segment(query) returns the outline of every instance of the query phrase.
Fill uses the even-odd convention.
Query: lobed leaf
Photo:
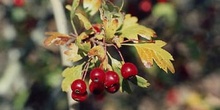
[[[174,60],[171,54],[165,50],[161,48],[161,47],[165,45],[166,43],[160,40],[156,40],[155,43],[150,43],[138,44],[134,44],[135,49],[136,47],[137,52],[139,55],[143,63],[146,67],[151,67],[153,65],[153,61],[155,61],[157,65],[161,68],[166,72],[168,72],[167,68],[168,69],[173,73],[175,72],[173,65],[171,62],[171,60]]]
[[[120,31],[121,34],[120,37],[134,40],[138,40],[138,36],[140,36],[148,40],[149,40],[153,39],[151,38],[154,37],[156,33],[151,29],[144,26],[140,25],[136,22],[139,20],[135,17],[133,17],[129,14],[128,13],[125,17],[122,28]]]
[[[106,39],[108,42],[112,42],[111,41],[115,35],[117,28],[118,30],[119,25],[118,20],[115,18],[113,18],[113,19],[109,21],[110,20],[104,19],[103,21],[103,25],[105,30],[103,31],[105,31]]]
[[[81,64],[76,66],[66,68],[62,73],[62,75],[64,78],[61,85],[62,91],[68,92],[69,88],[70,88],[71,84],[74,80],[79,79],[82,77],[82,68],[84,63]]]
[[[105,32],[106,41],[108,42],[112,42],[113,37],[114,38],[117,31],[121,26],[123,23],[124,18],[124,14],[118,11],[119,10],[114,10],[115,8],[112,9],[112,5],[110,4],[105,4],[107,5],[102,5],[102,8],[100,10],[100,16],[103,23],[103,27]]]

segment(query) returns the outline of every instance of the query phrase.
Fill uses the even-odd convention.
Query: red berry
[[[96,33],[100,33],[101,31],[101,26],[97,24],[95,24],[91,27],[93,27],[93,29]]]
[[[107,88],[106,87],[106,91],[108,91],[110,93],[114,93],[118,91],[120,87],[120,85],[121,84],[117,83],[115,84],[114,84],[111,86]]]
[[[86,84],[82,79],[78,79],[74,81],[73,81],[71,85],[71,87],[72,91],[76,94],[85,94],[86,92]]]
[[[157,0],[158,2],[165,3],[168,1],[166,0]]]
[[[25,0],[13,0],[15,6],[21,7],[24,6],[25,2]]]
[[[139,3],[139,7],[142,11],[146,12],[150,12],[152,8],[152,4],[151,1],[145,0],[146,1],[142,1]]]
[[[133,63],[127,63],[123,64],[121,69],[121,73],[123,77],[123,78],[127,79],[133,76],[137,75],[138,71],[136,67]]]
[[[99,83],[91,82],[89,86],[89,88],[90,92],[96,95],[98,95],[102,93],[103,91],[104,93],[104,84],[103,83]]]
[[[93,82],[100,83],[104,83],[105,79],[105,72],[100,68],[97,68],[93,69],[90,73],[90,78]]]
[[[73,97],[71,98],[77,101],[80,101],[81,102],[86,100],[88,96],[88,93],[86,92],[83,94],[77,94],[74,92],[72,92],[71,96]]]
[[[105,87],[108,92],[113,93],[117,92],[120,86],[119,81],[119,77],[117,73],[113,71],[108,71],[107,73],[106,71],[105,84],[104,82]]]

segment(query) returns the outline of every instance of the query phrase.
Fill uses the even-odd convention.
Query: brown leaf
[[[63,45],[68,42],[71,38],[69,35],[63,34],[56,32],[46,32],[45,34],[50,37],[47,37],[44,41],[44,45],[47,46],[51,45],[52,44],[59,45]]]

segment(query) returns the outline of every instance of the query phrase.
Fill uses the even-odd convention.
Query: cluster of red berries
[[[89,85],[89,90],[92,94],[97,95],[98,95],[102,94],[105,90],[110,93],[114,93],[118,91],[120,87],[120,80],[119,76],[116,72],[112,71],[108,71],[106,72],[100,68],[94,68],[90,73],[90,77],[91,81]],[[88,95],[86,83],[82,79],[78,79],[74,81],[73,81],[71,85],[72,93],[72,98],[77,101],[85,101]],[[123,78],[128,79],[137,75],[138,71],[136,67],[133,63],[125,63],[124,65],[123,63],[121,70],[121,74]]]

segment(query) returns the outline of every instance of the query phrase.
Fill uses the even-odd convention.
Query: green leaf
[[[116,59],[112,58],[109,54],[112,65],[112,69],[119,75],[120,81],[120,91],[123,92],[131,93],[131,89],[127,80],[126,80],[122,77],[121,72],[122,63]]]
[[[140,87],[146,88],[151,84],[149,83],[148,82],[148,81],[142,77],[137,75],[131,79],[130,80],[132,83]]]
[[[121,73],[120,68],[122,67],[122,63],[116,59],[115,59],[111,57],[110,58],[112,66],[112,69],[117,73],[118,73],[119,76],[121,81],[119,82],[122,82],[123,77],[122,77],[120,73]]]
[[[132,94],[132,91],[129,84],[128,80],[124,79],[122,81],[121,89],[119,89],[123,92],[126,92],[130,94],[131,92]]]
[[[80,0],[74,0],[72,4],[72,6],[70,14],[70,18],[71,24],[73,28],[75,34],[78,35],[78,33],[74,24],[73,19],[75,16],[75,12],[77,8],[79,5]]]
[[[79,5],[80,0],[73,0],[71,12],[70,16],[71,20],[74,18],[75,14],[75,12],[77,8]]]
[[[83,40],[89,37],[84,31],[83,33],[82,33],[76,38],[76,42],[75,42],[79,49],[84,51],[87,52],[91,49],[91,45],[90,42],[83,42]]]
[[[120,12],[120,11],[119,7],[115,5],[111,2],[107,1],[103,1],[102,6],[101,8],[105,10],[107,10],[111,12]]]
[[[125,17],[123,25],[121,30],[120,31],[121,34],[120,37],[134,40],[138,40],[138,36],[140,36],[148,40],[151,40],[156,34],[153,30],[144,26],[140,25],[136,22],[139,20],[135,17],[133,17],[129,14],[128,13]]]
[[[76,15],[79,19],[80,20],[81,20],[86,30],[88,30],[92,28],[92,24],[90,22],[85,16],[80,13],[76,13]]]
[[[69,67],[65,69],[62,73],[62,75],[64,78],[61,85],[62,91],[68,92],[68,91],[70,88],[71,84],[74,80],[79,79],[82,77],[82,68],[84,63],[81,64],[76,66],[74,66],[70,68]]]
[[[144,27],[145,26],[137,25],[131,25],[125,28],[122,28],[121,36],[129,39],[133,39],[138,40],[138,35],[140,35],[140,36],[149,40],[151,40],[151,37],[154,36],[155,33],[152,29]]]

